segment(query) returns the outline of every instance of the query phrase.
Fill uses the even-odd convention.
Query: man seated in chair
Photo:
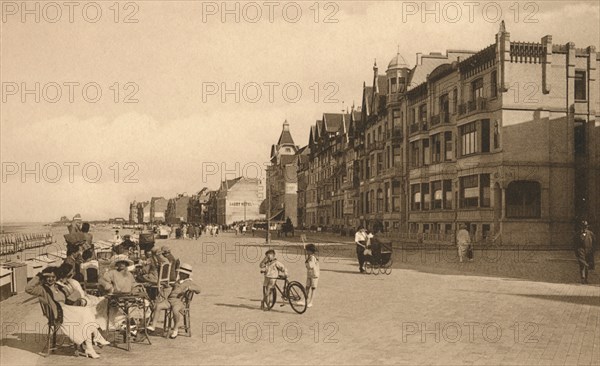
[[[144,283],[156,284],[158,280],[160,268],[162,264],[169,263],[168,259],[163,256],[159,248],[155,247],[150,250],[151,251],[146,251],[145,255],[146,257],[146,262],[142,264],[141,268],[137,272],[136,278],[139,282]]]
[[[194,282],[191,277],[192,273],[192,266],[183,262],[177,271],[179,278],[173,285],[173,289],[166,300],[156,303],[154,311],[151,326],[147,327],[147,331],[154,331],[161,310],[172,309],[172,311],[175,323],[174,327],[170,334],[170,338],[173,339],[177,337],[179,328],[183,325],[183,310],[185,309],[184,298],[187,291],[191,291],[198,295],[200,292],[200,286]],[[165,332],[169,330],[164,329]]]

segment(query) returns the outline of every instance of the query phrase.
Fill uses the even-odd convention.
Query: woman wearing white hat
[[[171,331],[170,338],[173,339],[178,336],[178,330],[183,324],[183,317],[181,312],[185,307],[183,301],[186,291],[192,291],[196,294],[200,294],[200,287],[192,279],[192,266],[186,263],[184,263],[179,266],[178,273],[179,279],[174,284],[171,292],[166,300],[156,304],[154,311],[154,315],[151,326],[146,329],[154,332],[158,318],[157,314],[159,314],[161,310],[172,308],[175,324],[173,330]]]
[[[100,285],[109,293],[131,293],[135,284],[136,284],[134,276],[128,269],[128,267],[133,265],[133,262],[126,255],[122,254],[113,257],[112,264],[113,269],[106,272],[99,280]]]

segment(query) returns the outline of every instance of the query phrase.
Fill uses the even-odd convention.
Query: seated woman
[[[133,294],[137,284],[133,275],[128,269],[134,263],[125,255],[115,255],[112,261],[113,268],[108,271],[100,278],[99,283],[106,291],[109,294]],[[125,314],[115,308],[111,308],[109,318],[113,324],[121,324],[125,318]],[[132,319],[143,318],[143,309],[133,307],[130,308],[129,317]],[[135,336],[135,330],[131,332]],[[146,300],[144,300],[145,306],[146,304]]]
[[[56,281],[57,267],[50,267],[46,268],[36,275],[27,285],[25,290],[28,294],[36,296],[44,303],[48,305],[54,313],[63,333],[67,335],[72,342],[79,346],[83,346],[86,357],[99,358],[92,345],[92,338],[95,338],[101,344],[109,344],[104,339],[98,330],[99,324],[95,326],[89,325],[96,323],[95,315],[91,308],[67,305],[67,296],[62,287],[58,286]]]
[[[132,273],[127,270],[129,266],[133,265],[133,262],[125,254],[120,254],[113,257],[112,262],[113,268],[104,273],[104,275],[99,279],[99,283],[109,294],[116,293],[131,293],[136,283],[135,279]]]
[[[63,263],[57,270],[57,284],[66,296],[66,304],[71,305],[89,307],[95,314],[96,321],[102,330],[106,330],[106,318],[108,302],[104,297],[99,297],[88,294],[83,290],[79,282],[73,279],[74,269],[69,263]],[[108,344],[100,341],[96,342],[102,345]]]

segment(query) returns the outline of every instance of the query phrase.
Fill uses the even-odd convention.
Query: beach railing
[[[54,241],[52,233],[48,232],[44,233],[22,233],[0,234],[0,255],[10,255],[27,249],[40,247],[52,244]]]

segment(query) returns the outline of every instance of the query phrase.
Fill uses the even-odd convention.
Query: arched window
[[[541,187],[539,182],[533,181],[513,181],[508,186],[506,190],[506,216],[509,218],[541,218]]]

